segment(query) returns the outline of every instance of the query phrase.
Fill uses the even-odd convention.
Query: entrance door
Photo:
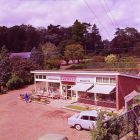
[[[62,85],[63,92],[63,96],[67,99],[71,99],[72,97],[72,91],[71,90],[67,90],[71,88],[71,86],[69,85]]]

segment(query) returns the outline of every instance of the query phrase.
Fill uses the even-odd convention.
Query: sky
[[[77,18],[80,22],[85,22],[93,24],[95,23],[98,27],[103,39],[107,39],[111,40],[113,38],[116,28],[134,27],[135,28],[139,30],[140,30],[140,0],[0,0],[0,26],[6,26],[10,27],[11,26],[24,24],[28,24],[32,25],[36,27],[46,27],[50,24],[59,25],[67,27],[72,25]]]

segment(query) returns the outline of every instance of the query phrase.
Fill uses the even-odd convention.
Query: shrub
[[[13,75],[11,79],[9,79],[6,85],[8,88],[9,89],[15,89],[23,87],[24,83],[22,79],[19,77],[15,75]]]
[[[106,57],[105,58],[105,62],[109,64],[114,65],[117,61],[117,56],[112,54],[111,54]]]

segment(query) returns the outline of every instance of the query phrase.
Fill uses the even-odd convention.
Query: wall
[[[125,103],[124,98],[125,96],[132,92],[132,91],[137,89],[138,85],[140,86],[140,79],[131,77],[122,76],[118,76],[117,81],[117,86],[116,90],[117,94],[116,100],[117,102],[117,106],[116,106],[118,110],[122,108],[123,107]]]

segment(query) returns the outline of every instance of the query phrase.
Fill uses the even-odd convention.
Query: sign
[[[84,77],[81,77],[83,78],[78,78],[77,77],[76,82],[81,83],[95,83],[96,82],[96,78],[95,77],[91,78],[87,77],[88,78]]]
[[[76,82],[76,77],[74,76],[62,76],[61,79],[61,81],[74,82]]]
[[[50,82],[60,82],[60,77],[58,76],[47,76],[47,81]]]

